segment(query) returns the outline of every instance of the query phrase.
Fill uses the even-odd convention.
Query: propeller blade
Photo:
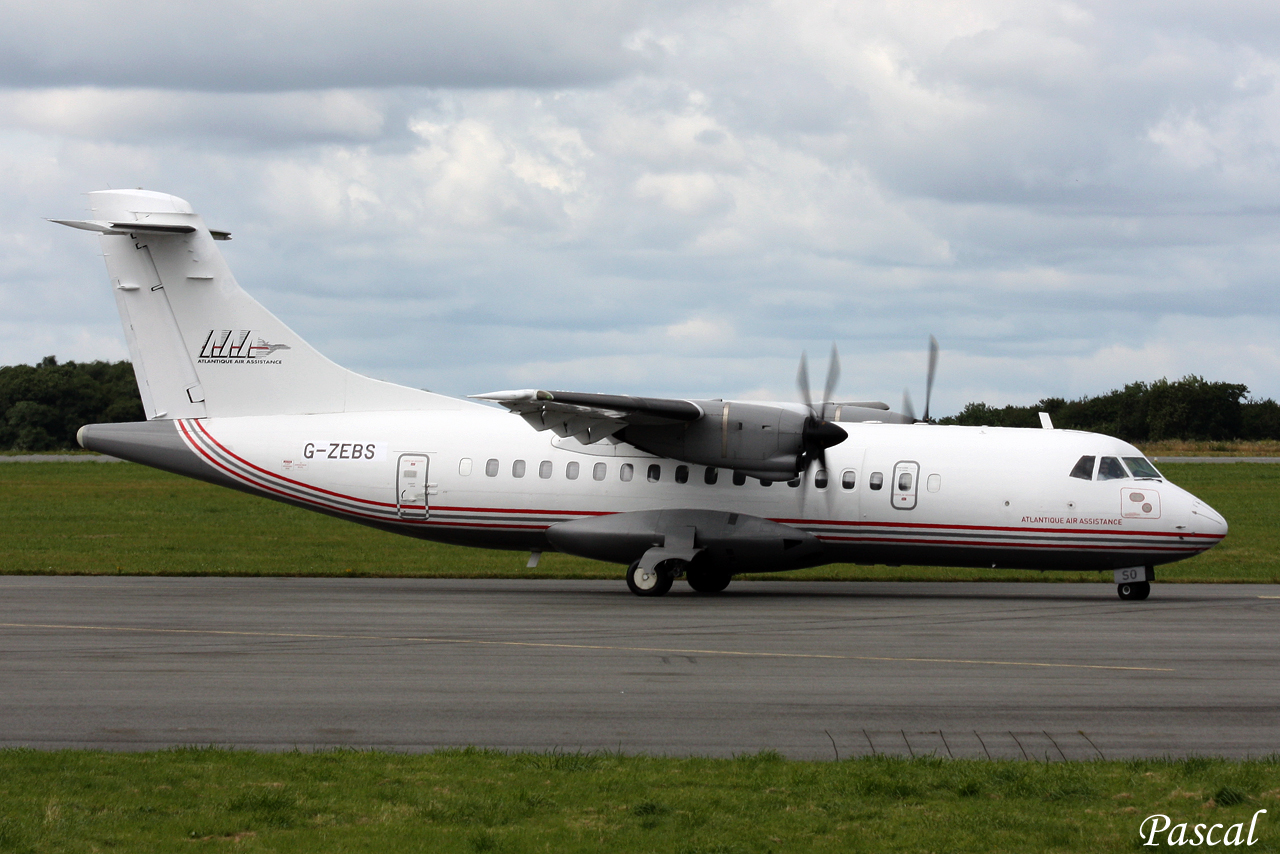
[[[824,408],[822,415],[825,416],[825,404],[832,401],[835,388],[840,375],[840,366],[837,348],[833,341],[829,362],[827,375],[822,398],[821,400]]]
[[[906,416],[909,423],[916,423],[915,412],[908,389],[904,388],[902,410],[902,414]]]
[[[797,375],[797,383],[803,403],[813,412],[813,406],[811,396],[809,378],[807,366],[807,355],[803,350],[799,368]]]
[[[930,336],[926,390],[926,402],[923,416],[923,420],[928,422],[930,409],[931,395],[935,377],[939,350],[939,346],[935,336]]]

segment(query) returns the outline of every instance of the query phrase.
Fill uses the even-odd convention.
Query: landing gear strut
[[[643,570],[639,569],[639,561],[635,561],[628,568],[626,575],[627,584],[632,593],[639,596],[662,596],[669,591],[673,583],[673,574],[667,570],[666,565],[674,561],[665,561],[652,568]]]
[[[1147,599],[1150,593],[1150,583],[1145,581],[1137,582],[1124,583],[1117,585],[1118,594],[1120,599],[1125,600],[1139,601]]]

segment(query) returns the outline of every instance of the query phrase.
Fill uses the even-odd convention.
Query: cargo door
[[[428,456],[413,454],[404,454],[399,457],[397,476],[397,503],[398,513],[401,518],[422,520],[428,518]]]

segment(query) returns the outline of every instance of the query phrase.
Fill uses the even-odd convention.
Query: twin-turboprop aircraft
[[[185,200],[152,191],[111,190],[90,193],[92,219],[60,223],[99,233],[148,421],[87,425],[77,439],[89,449],[405,535],[472,546],[529,551],[531,567],[548,549],[625,565],[627,585],[637,596],[662,596],[680,576],[701,594],[723,591],[737,573],[783,571],[829,563],[918,564],[1019,569],[1112,571],[1121,599],[1146,599],[1156,566],[1202,553],[1223,539],[1228,525],[1210,506],[1166,480],[1137,448],[1115,438],[1076,431],[937,426],[915,418],[908,402],[900,415],[881,402],[832,402],[838,368],[834,352],[821,404],[659,399],[537,389],[474,395],[510,410],[373,380],[346,370],[321,355],[237,286],[215,242],[230,235],[208,228]],[[802,361],[800,384],[807,399],[808,378]],[[930,389],[937,345],[930,353]]]

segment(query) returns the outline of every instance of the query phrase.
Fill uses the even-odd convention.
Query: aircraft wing
[[[576,392],[524,389],[471,395],[472,398],[494,401],[520,415],[537,430],[551,430],[560,437],[574,437],[586,444],[604,439],[628,426],[670,426],[693,422],[703,417],[704,410],[692,401]]]

